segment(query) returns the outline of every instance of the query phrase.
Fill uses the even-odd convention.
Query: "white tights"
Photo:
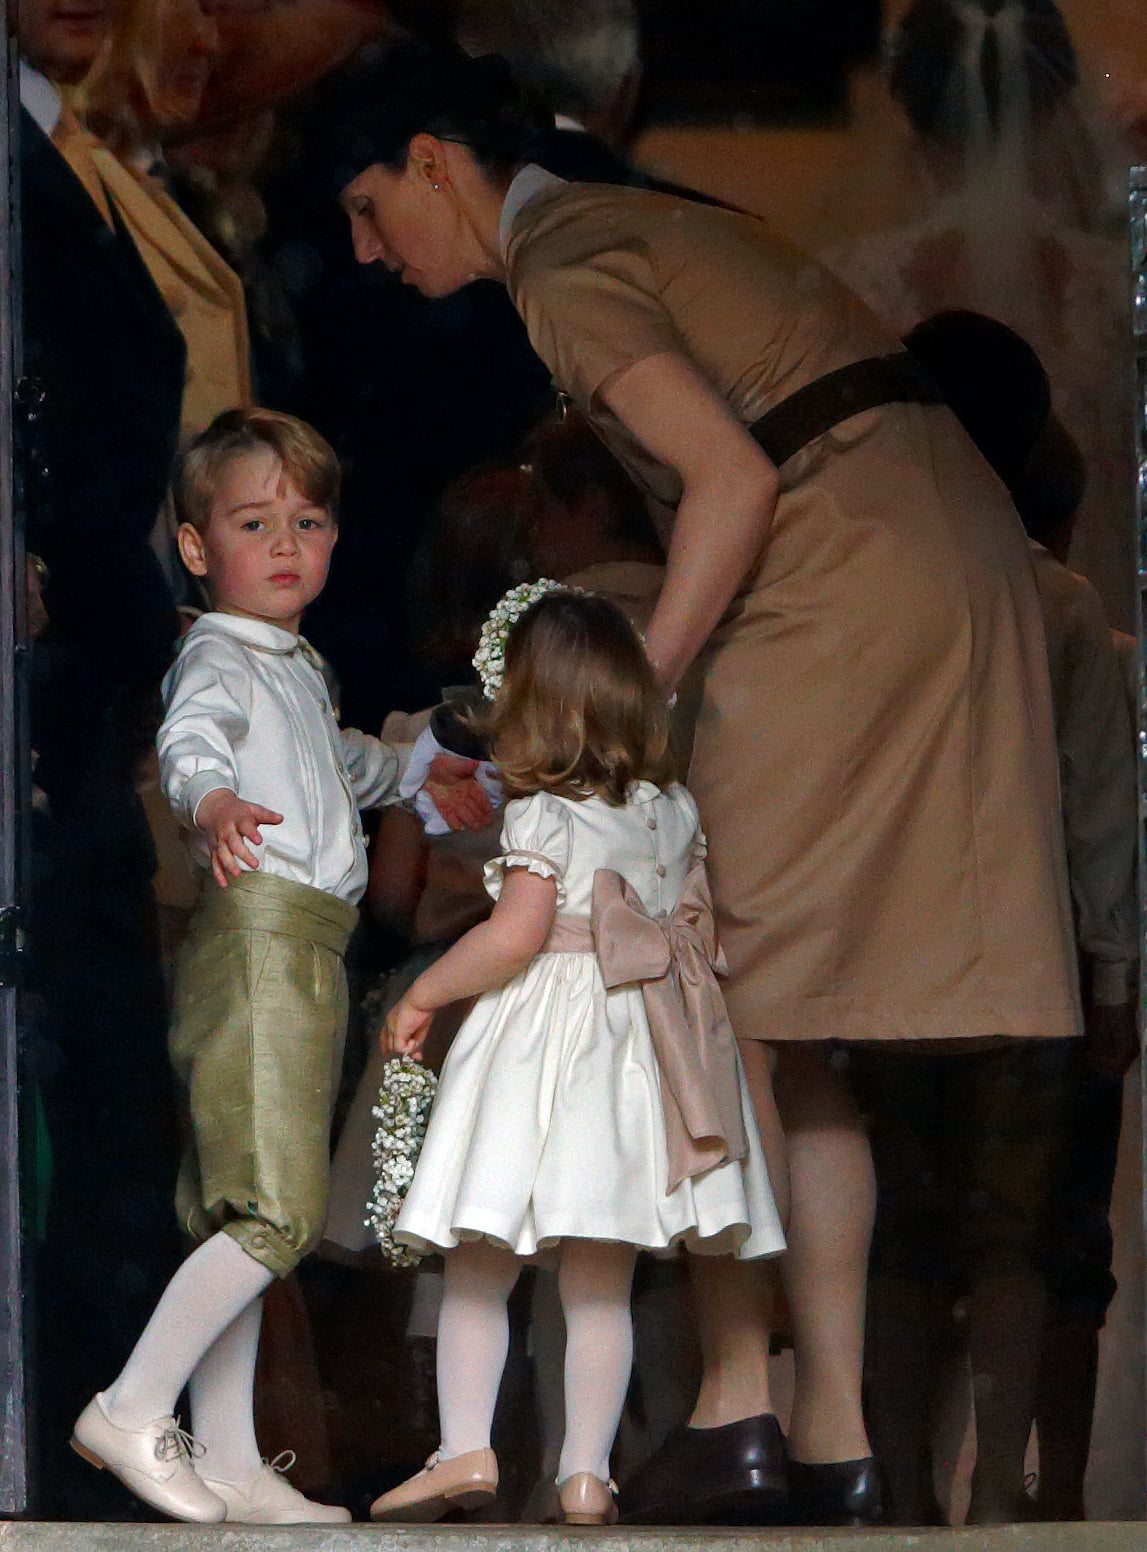
[[[619,1424],[633,1361],[633,1341],[629,1302],[635,1254],[632,1246],[573,1239],[562,1242],[560,1253],[559,1290],[567,1331],[564,1373],[566,1432],[557,1474],[557,1483],[586,1470],[604,1481],[609,1477],[609,1457]],[[446,1255],[445,1286],[438,1330],[437,1367],[442,1456],[446,1458],[489,1447],[496,1400],[508,1349],[507,1301],[519,1274],[522,1262],[508,1251],[481,1241],[464,1243]]]
[[[131,1430],[173,1413],[184,1387],[190,1385],[193,1431],[206,1452],[196,1463],[201,1474],[212,1479],[246,1483],[261,1469],[261,1459],[253,1428],[253,1387],[262,1311],[262,1296],[274,1275],[242,1249],[234,1239],[221,1231],[199,1246],[174,1275],[121,1373],[104,1394],[104,1406],[113,1424]]]

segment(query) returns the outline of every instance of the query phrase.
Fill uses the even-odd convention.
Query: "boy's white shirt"
[[[163,684],[165,716],[157,738],[162,788],[177,817],[189,828],[192,854],[206,868],[210,855],[204,836],[194,828],[195,812],[208,792],[222,788],[284,815],[282,824],[261,826],[263,844],[256,848],[260,872],[309,885],[356,905],[367,886],[368,864],[359,811],[399,801],[399,786],[411,752],[354,729],[339,729],[314,649],[300,636],[265,622],[209,611],[193,623]]]

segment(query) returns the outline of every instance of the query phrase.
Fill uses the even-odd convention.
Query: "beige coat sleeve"
[[[1090,971],[1092,1001],[1101,1004],[1125,1003],[1131,997],[1138,961],[1137,906],[1135,884],[1137,817],[1135,752],[1122,673],[1099,595],[1086,580],[1072,576],[1073,586],[1059,592],[1058,620],[1048,620],[1049,645],[1055,653],[1054,632],[1061,633],[1060,660],[1053,684],[1062,786],[1062,801],[1069,874],[1079,946]]]

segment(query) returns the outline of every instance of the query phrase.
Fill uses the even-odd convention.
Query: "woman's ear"
[[[448,179],[446,156],[443,144],[436,136],[420,131],[411,138],[408,150],[408,165],[412,167],[418,177],[434,190],[440,189]]]
[[[193,575],[202,577],[207,574],[206,554],[202,536],[192,524],[184,522],[178,528],[176,537],[180,556],[184,564]]]

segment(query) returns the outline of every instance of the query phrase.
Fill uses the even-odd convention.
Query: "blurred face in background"
[[[76,84],[89,71],[119,18],[123,0],[20,0],[16,25],[20,50],[30,64],[54,81],[64,84]]]
[[[157,7],[158,31],[152,94],[155,117],[164,128],[177,128],[192,124],[198,116],[211,72],[220,51],[219,24],[199,0],[150,0]]]
[[[220,49],[218,25],[200,0],[126,0],[111,37],[81,88],[82,109],[90,125],[119,155],[152,145],[194,123]]]

